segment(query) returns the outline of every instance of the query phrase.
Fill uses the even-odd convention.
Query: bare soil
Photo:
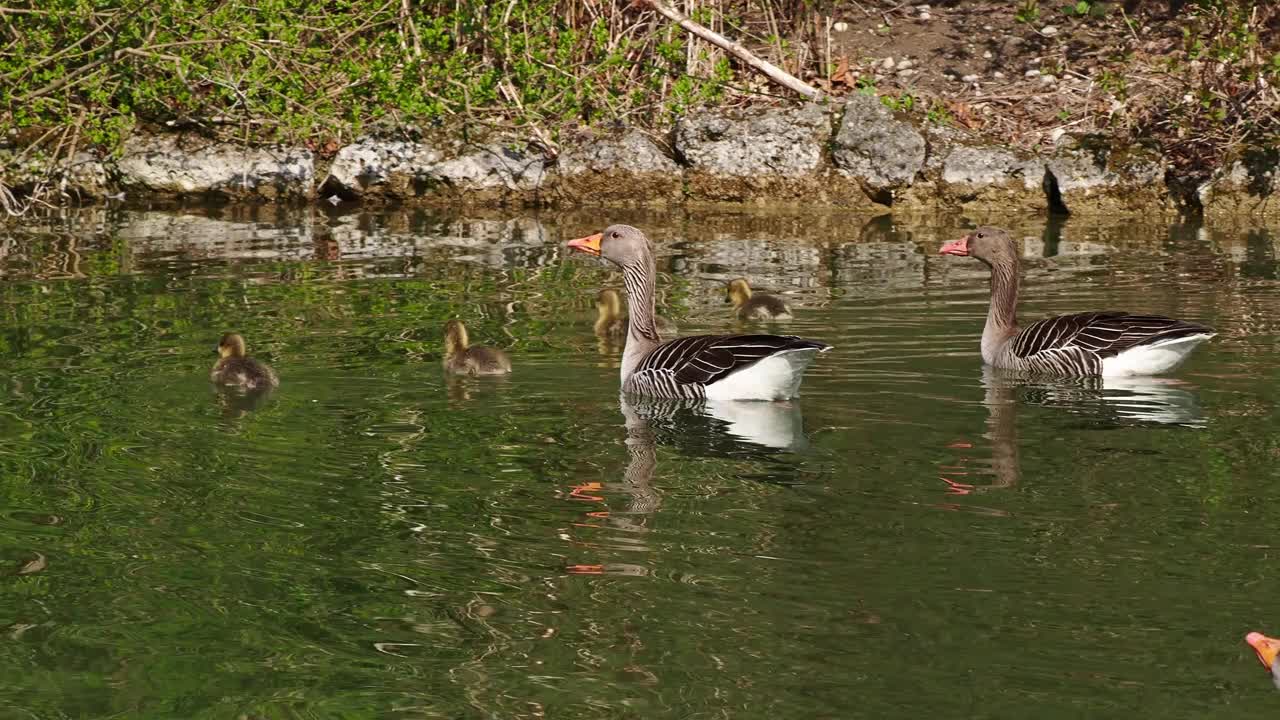
[[[1180,2],[1093,3],[1097,15],[1076,16],[1069,11],[1074,1],[1040,2],[1036,18],[1018,17],[1023,1],[965,0],[903,2],[838,2],[829,34],[830,77],[805,77],[834,94],[870,90],[905,103],[904,109],[928,112],[932,120],[950,122],[1008,144],[1028,148],[1049,143],[1062,133],[1104,133],[1148,141],[1191,163],[1236,141],[1233,123],[1200,123],[1192,106],[1203,98],[1189,94],[1209,87],[1226,99],[1246,98],[1262,107],[1280,107],[1280,95],[1275,87],[1245,87],[1224,73],[1222,64],[1195,60],[1188,52],[1183,30],[1202,20]],[[1278,49],[1280,32],[1274,32],[1280,13],[1263,7],[1253,13],[1262,29],[1255,52],[1264,61]]]

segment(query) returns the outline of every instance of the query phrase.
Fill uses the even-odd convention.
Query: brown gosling
[[[793,318],[791,310],[783,300],[775,296],[763,293],[754,293],[745,278],[737,278],[728,283],[728,298],[732,303],[735,309],[735,313],[740,320],[785,320]]]
[[[621,311],[621,297],[619,292],[613,289],[607,288],[600,291],[596,298],[597,318],[595,322],[594,329],[596,335],[605,338],[620,338],[626,336],[628,319]],[[675,336],[678,332],[678,327],[674,322],[660,315],[655,315],[655,325],[660,336]]]
[[[226,333],[221,338],[216,349],[219,358],[210,371],[210,381],[216,384],[251,391],[275,388],[279,383],[277,375],[269,366],[251,357],[246,356],[246,346],[243,337],[236,333]]]
[[[500,375],[510,373],[512,368],[509,356],[503,351],[485,346],[470,346],[466,328],[461,321],[455,319],[447,322],[444,329],[445,335],[445,351],[443,365],[448,372],[461,375]]]

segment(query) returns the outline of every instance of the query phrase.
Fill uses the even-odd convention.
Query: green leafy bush
[[[162,4],[109,0],[33,0],[0,12],[0,125],[21,147],[37,142],[52,153],[91,144],[111,149],[125,129],[137,123],[197,128],[227,137],[307,142],[322,151],[378,123],[396,127],[437,124],[463,117],[470,123],[528,126],[607,121],[638,114],[661,118],[690,105],[718,99],[731,68],[721,58],[705,76],[688,75],[689,51],[685,34],[649,12],[611,10],[605,4],[566,0],[363,2],[356,0],[179,0]]]

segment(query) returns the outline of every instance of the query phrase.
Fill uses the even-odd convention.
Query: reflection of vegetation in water
[[[0,694],[39,715],[79,708],[169,716],[200,708],[273,715],[288,708],[358,713],[386,701],[455,715],[468,705],[527,709],[526,699],[550,705],[565,690],[501,665],[536,656],[559,673],[573,672],[584,652],[626,676],[649,678],[662,656],[645,656],[647,622],[607,631],[588,615],[565,621],[563,603],[623,602],[633,593],[566,576],[556,536],[578,510],[556,500],[548,482],[605,447],[601,462],[625,465],[615,409],[570,410],[549,395],[511,406],[508,387],[478,382],[450,395],[434,364],[415,362],[437,353],[443,320],[461,313],[486,337],[531,357],[590,345],[589,319],[565,316],[564,306],[588,307],[597,270],[572,266],[496,273],[455,266],[432,268],[422,278],[335,284],[318,265],[268,263],[234,269],[232,277],[114,276],[115,266],[82,280],[13,282],[0,287],[0,349],[8,359],[9,391],[0,402],[0,424],[9,431],[0,445],[0,494],[6,506],[69,518],[52,536],[10,536],[16,558],[30,546],[49,556],[49,568],[0,583],[0,615],[22,631],[27,658],[0,656],[0,666],[26,667],[33,656],[46,669],[23,673]],[[282,389],[250,412],[228,410],[205,382],[212,344],[227,326],[249,332],[282,375]],[[698,465],[663,482],[698,488],[678,508],[715,486],[736,484],[729,476],[706,485]],[[607,548],[595,557],[610,567],[636,566],[635,548]],[[604,372],[599,393],[616,398],[616,375]],[[601,702],[627,695],[606,688]]]
[[[1133,685],[1177,689],[1147,699],[1167,715],[1186,710],[1185,681],[1212,704],[1248,691],[1255,668],[1234,655],[1240,619],[1265,611],[1243,587],[1265,585],[1271,528],[1258,520],[1277,499],[1273,353],[1278,292],[1267,282],[1260,242],[1226,234],[1164,255],[1116,230],[1066,227],[1060,253],[1078,252],[1081,235],[1124,251],[1042,259],[1036,314],[1129,301],[1183,303],[1225,331],[1188,369],[1192,405],[1164,404],[1203,414],[1202,428],[1133,419],[1166,407],[1139,392],[1028,383],[1004,390],[984,384],[976,356],[987,279],[956,277],[943,289],[922,249],[946,229],[886,230],[871,240],[836,235],[828,255],[796,238],[798,259],[779,274],[833,263],[809,276],[845,294],[798,317],[839,348],[806,383],[802,423],[689,408],[642,413],[653,444],[618,416],[616,369],[600,366],[590,328],[593,291],[613,276],[586,263],[561,263],[548,254],[480,262],[440,252],[397,279],[374,272],[413,265],[405,257],[339,261],[252,256],[270,237],[192,256],[198,243],[148,255],[137,240],[80,239],[74,280],[64,240],[27,246],[17,268],[48,268],[46,279],[9,279],[0,291],[0,610],[0,702],[38,716],[227,717],[476,715],[597,717],[742,712],[809,718],[857,707],[876,717],[981,705],[1017,717],[1029,696],[1050,715],[1074,716],[1082,703],[1106,716],[1131,705]],[[256,409],[227,418],[206,380],[213,342],[229,326],[250,334],[282,375],[282,388]],[[479,339],[515,347],[516,372],[501,382],[446,382],[437,365],[440,325],[459,313]],[[777,241],[714,239],[692,224],[676,295],[703,293],[707,253],[721,265]],[[987,492],[944,498],[936,469],[965,455],[991,468]],[[994,508],[1001,514],[938,512],[940,499],[959,509]],[[575,565],[644,573],[569,573]],[[1143,649],[1115,640],[1143,631]],[[1153,652],[1183,665],[1145,663]]]
[[[549,335],[555,328],[580,323],[582,318],[565,314],[565,308],[580,308],[585,317],[588,296],[581,289],[593,285],[598,275],[590,268],[574,267],[512,272],[506,277],[478,276],[466,270],[451,266],[420,280],[377,280],[341,289],[321,276],[304,272],[266,284],[258,278],[208,280],[135,277],[95,279],[87,293],[81,285],[52,282],[4,285],[0,290],[0,310],[9,330],[3,338],[17,348],[42,345],[71,330],[62,323],[91,319],[99,322],[74,331],[95,353],[83,358],[85,363],[105,362],[113,365],[121,352],[140,349],[151,342],[185,338],[206,344],[224,328],[232,327],[261,338],[269,351],[280,351],[281,337],[316,324],[344,322],[342,350],[359,355],[394,353],[419,358],[439,355],[440,327],[450,317],[465,317],[474,337],[502,346],[538,352],[558,345]],[[667,295],[678,297],[678,282]]]

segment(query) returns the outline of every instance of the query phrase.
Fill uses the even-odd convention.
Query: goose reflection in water
[[[510,391],[511,375],[490,375],[482,376],[460,375],[449,373],[443,373],[443,380],[448,407],[455,410],[468,406],[474,399],[491,400],[494,395]]]
[[[693,456],[734,457],[759,457],[803,450],[807,445],[799,402],[795,400],[784,401],[696,400],[640,397],[628,397],[623,400],[624,407],[652,423],[661,441],[674,446],[684,454]]]
[[[638,414],[629,406],[625,398],[620,402],[627,433],[626,443],[629,459],[620,483],[585,482],[574,486],[569,495],[571,499],[598,504],[598,509],[587,512],[585,518],[574,525],[579,528],[610,529],[624,534],[606,538],[614,550],[647,551],[643,536],[648,530],[649,518],[661,507],[662,497],[652,484],[657,463],[656,452],[656,437],[648,419]],[[602,574],[643,576],[649,573],[648,567],[632,563],[612,562],[606,563],[569,565],[565,570],[574,574]],[[622,511],[609,509],[606,493],[620,493],[628,497]],[[602,543],[592,542],[584,544],[600,547]]]
[[[1063,379],[1027,378],[1014,372],[985,366],[983,370],[984,402],[988,414],[984,436],[991,444],[990,468],[978,472],[994,477],[992,482],[980,486],[961,479],[969,477],[971,456],[962,455],[954,465],[941,465],[941,480],[947,484],[947,494],[964,495],[1014,486],[1021,480],[1017,428],[1017,408],[1020,403],[1062,410],[1088,427],[1100,429],[1149,426],[1205,427],[1205,419],[1191,384],[1177,379],[1160,377],[1089,378]],[[955,449],[973,448],[971,443],[960,441],[949,446]]]
[[[629,397],[620,398],[620,408],[625,420],[628,462],[621,481],[616,483],[584,482],[573,487],[568,495],[570,499],[597,504],[574,527],[596,530],[613,530],[617,534],[584,545],[627,551],[647,551],[643,536],[650,530],[650,520],[661,507],[663,497],[654,486],[659,439],[675,447],[681,454],[723,457],[755,457],[800,449],[807,445],[798,402],[700,401]],[[649,572],[645,566],[632,563],[570,564],[565,570],[575,574],[612,574],[642,576]],[[627,496],[625,504],[619,512],[608,508],[608,496],[617,494]]]
[[[1063,409],[1089,427],[1097,429],[1151,426],[1178,426],[1190,428],[1204,428],[1206,421],[1191,383],[1170,377],[1117,377],[1113,378],[1092,378],[1023,384],[1020,396],[1024,403]]]
[[[221,408],[223,419],[228,420],[243,418],[248,414],[262,408],[271,394],[270,388],[245,391],[240,389],[217,386],[214,390],[215,403]]]

